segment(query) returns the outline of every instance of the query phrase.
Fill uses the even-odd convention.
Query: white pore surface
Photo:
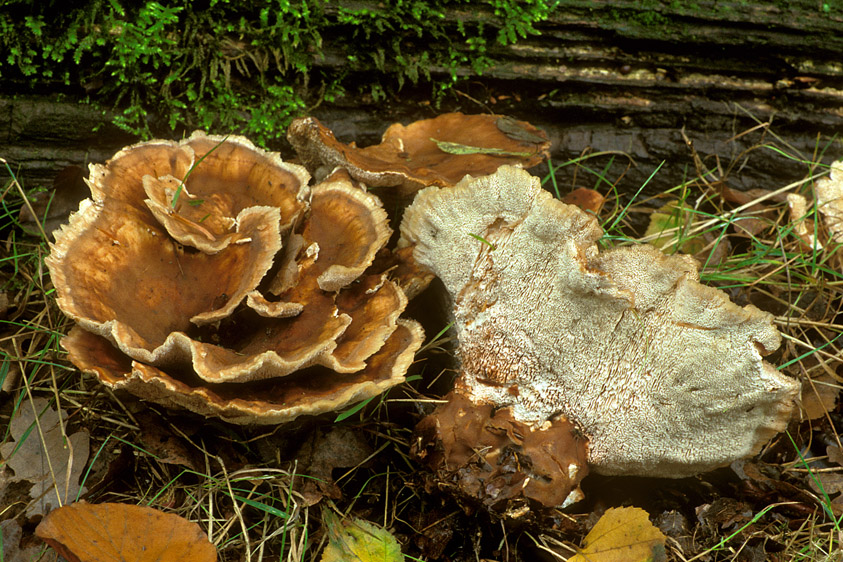
[[[799,382],[781,374],[761,357],[779,347],[780,337],[770,315],[752,306],[740,307],[732,303],[724,292],[699,284],[696,261],[686,255],[666,256],[652,246],[640,245],[599,252],[595,243],[603,233],[594,218],[578,208],[561,203],[540,187],[538,179],[519,169],[504,166],[493,175],[476,179],[467,178],[453,189],[424,189],[406,212],[401,228],[403,244],[416,244],[415,258],[439,276],[452,295],[462,371],[456,387],[478,402],[512,406],[518,420],[539,423],[560,413],[580,423],[590,438],[590,461],[595,472],[680,477],[708,470],[756,453],[771,437],[785,428],[798,399]]]

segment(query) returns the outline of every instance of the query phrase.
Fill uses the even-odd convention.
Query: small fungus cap
[[[429,188],[421,192],[402,220],[400,245],[415,246],[416,260],[439,276],[453,297],[461,369],[455,390],[477,404],[510,408],[515,421],[537,425],[559,414],[580,425],[589,441],[589,462],[594,472],[679,477],[706,471],[756,453],[769,439],[786,427],[798,400],[799,384],[762,359],[781,344],[771,316],[750,305],[742,308],[732,303],[724,292],[699,284],[696,261],[686,255],[666,256],[653,246],[639,245],[599,252],[596,243],[603,233],[593,216],[556,200],[525,171],[504,166],[491,176],[464,180],[452,189]]]
[[[425,186],[453,186],[466,175],[478,176],[493,173],[500,165],[515,165],[529,168],[542,162],[548,155],[550,143],[544,132],[528,123],[499,115],[467,115],[460,113],[447,113],[431,119],[418,121],[406,126],[397,123],[390,126],[384,133],[380,144],[363,148],[340,143],[330,130],[313,117],[301,118],[294,121],[288,130],[288,139],[311,170],[322,166],[346,168],[355,179],[368,185],[377,187],[400,186],[406,191],[414,191]]]

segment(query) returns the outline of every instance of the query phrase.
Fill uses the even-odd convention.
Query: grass
[[[583,540],[594,503],[577,506],[569,513],[556,513],[541,527],[505,531],[501,523],[478,514],[468,515],[452,500],[432,494],[415,461],[409,457],[414,422],[442,396],[430,388],[447,385],[448,349],[447,326],[423,349],[424,373],[412,383],[338,414],[288,427],[247,429],[165,410],[110,391],[87,377],[81,377],[68,363],[58,342],[71,324],[57,308],[44,260],[49,251],[43,227],[39,236],[25,234],[18,215],[33,193],[20,185],[11,169],[0,194],[0,304],[5,294],[11,305],[0,317],[0,428],[37,396],[48,398],[52,407],[69,413],[62,430],[65,437],[83,428],[90,432],[91,454],[85,469],[83,500],[142,504],[178,514],[199,523],[219,550],[221,560],[300,561],[316,559],[325,542],[316,499],[333,498],[335,508],[393,530],[412,560],[439,549],[456,560],[523,560],[540,551],[548,560],[565,560]],[[600,244],[609,247],[639,242],[654,211],[672,201],[674,225],[650,236],[668,253],[695,243],[703,281],[726,290],[740,304],[752,303],[772,313],[785,341],[771,359],[784,372],[820,386],[840,388],[843,322],[843,255],[834,243],[807,245],[795,229],[784,195],[799,192],[811,200],[811,185],[827,171],[817,161],[827,146],[819,144],[814,154],[802,156],[769,133],[753,150],[772,151],[805,164],[804,178],[740,202],[730,201],[726,189],[747,153],[725,166],[696,154],[687,181],[662,194],[650,195],[646,183],[631,190],[619,177],[608,177],[613,162],[629,157],[620,153],[589,153],[557,165],[550,161],[545,187],[562,198],[571,187],[586,186],[600,191],[607,199],[597,217],[606,233]],[[650,515],[655,519],[670,508],[682,513],[687,527],[669,535],[667,547],[670,560],[743,560],[760,552],[774,560],[841,560],[843,514],[834,502],[837,492],[823,487],[827,475],[843,473],[826,455],[826,445],[839,445],[840,406],[811,421],[794,424],[762,453],[756,477],[723,481],[722,474],[660,485]],[[305,453],[336,428],[353,428],[371,447],[345,464],[339,451],[328,454],[333,484],[312,477],[314,459]],[[720,501],[739,510],[731,522],[697,517],[694,509]],[[21,518],[27,498],[19,493],[0,510],[0,519]],[[806,217],[816,238],[825,237],[821,218],[813,206]],[[611,501],[635,503],[629,483]],[[562,185],[560,168],[576,169],[574,185]],[[8,429],[2,430],[2,442],[10,441]],[[23,521],[25,534],[35,523]],[[677,502],[670,491],[685,495]]]

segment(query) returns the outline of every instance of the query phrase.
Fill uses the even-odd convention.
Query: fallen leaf
[[[168,429],[160,417],[152,414],[147,411],[141,411],[135,415],[141,430],[140,438],[146,450],[156,456],[158,461],[171,464],[185,466],[194,470],[201,470],[201,461],[198,460],[196,452],[190,448],[185,440]]]
[[[697,519],[702,524],[713,529],[720,531],[731,531],[743,525],[752,519],[753,512],[749,505],[733,498],[726,497],[722,497],[714,500],[713,502],[701,505],[696,508]],[[748,474],[747,470],[750,465],[748,463],[744,465],[744,472]]]
[[[461,155],[474,154],[484,154],[498,156],[506,156],[529,157],[533,153],[527,152],[515,152],[493,147],[483,147],[459,144],[455,142],[441,141],[434,138],[429,139],[435,143],[440,150],[449,154]]]
[[[699,262],[708,266],[714,266],[720,263],[728,256],[730,245],[727,237],[720,237],[716,233],[704,232],[689,236],[685,234],[694,221],[695,212],[682,206],[681,202],[671,201],[651,214],[649,223],[645,233],[645,239],[650,239],[651,244],[661,249],[667,248],[669,254],[677,250],[681,252],[693,255]]]
[[[65,411],[56,412],[44,398],[36,398],[31,402],[24,402],[10,424],[10,431],[13,441],[0,445],[0,454],[15,474],[13,481],[29,480],[33,484],[29,495],[35,500],[28,507],[26,513],[27,517],[46,514],[66,503],[72,502],[80,494],[85,492],[79,483],[89,455],[89,435],[85,432],[77,432],[64,439],[59,421],[67,418]],[[37,412],[41,431],[35,422]]]
[[[834,410],[840,390],[840,386],[831,375],[825,373],[813,379],[804,379],[801,397],[801,404],[803,411],[803,420],[813,420],[825,417],[827,413]]]
[[[843,481],[843,474],[836,473],[816,472],[808,480],[810,487],[821,496],[820,497],[829,509],[838,517],[843,513]],[[827,498],[831,502],[826,502]]]
[[[364,520],[357,518],[352,518],[341,520],[331,512],[325,510],[322,515],[328,537],[328,544],[322,554],[321,562],[404,562],[400,546],[391,533]]]
[[[839,466],[843,466],[843,450],[837,446],[831,445],[826,448],[826,454],[828,455],[829,461],[838,464]]]
[[[417,517],[414,528],[419,530],[413,537],[413,541],[420,551],[422,558],[430,560],[438,560],[442,558],[446,548],[458,530],[459,524],[458,519],[453,516],[454,512],[441,507],[433,507],[432,509],[417,513]]]
[[[0,560],[7,562],[27,562],[39,560],[45,548],[42,544],[33,544],[37,539],[24,537],[22,528],[15,519],[10,519],[0,522]]]
[[[649,242],[658,248],[662,248],[678,239],[678,245],[681,252],[695,254],[702,250],[704,243],[701,239],[693,238],[687,238],[684,232],[689,225],[693,218],[692,212],[683,207],[681,203],[673,201],[661,207],[650,215],[650,220],[644,237],[656,236]]]
[[[217,561],[216,550],[198,524],[173,514],[168,514],[148,507],[114,503],[92,504],[80,502],[53,511],[36,527],[36,535],[43,540],[70,562],[175,562],[179,561],[206,562]]]
[[[822,243],[815,237],[816,227],[814,221],[809,218],[815,215],[808,206],[807,200],[803,195],[795,194],[787,194],[787,201],[789,209],[790,218],[790,222],[793,232],[800,241],[805,251],[821,250],[823,247]]]
[[[569,562],[658,562],[666,560],[665,537],[650,521],[648,513],[643,509],[630,507],[608,509],[584,539],[583,546],[575,556],[569,559]]]
[[[343,497],[340,489],[333,480],[333,471],[337,468],[351,468],[364,463],[371,455],[373,450],[363,435],[359,432],[339,425],[325,434],[316,432],[302,446],[296,456],[302,471],[313,478],[304,478],[301,491],[309,506],[317,503],[325,496],[335,500]]]
[[[600,193],[592,189],[580,187],[565,195],[562,199],[563,203],[575,205],[587,212],[597,215],[606,200]]]
[[[817,201],[817,207],[832,240],[838,243],[843,242],[843,160],[832,163],[828,176],[817,181],[814,186],[814,191]]]
[[[15,360],[16,354],[14,348],[13,342],[8,340],[4,342],[0,342],[0,393],[10,393],[14,391],[20,378],[20,362]],[[2,310],[0,310],[0,318],[2,318]],[[3,302],[0,302],[1,307]]]

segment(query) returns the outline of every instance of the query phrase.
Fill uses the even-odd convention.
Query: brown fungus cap
[[[358,278],[365,269],[371,265],[378,251],[386,244],[392,232],[388,225],[388,218],[377,197],[355,186],[345,170],[339,170],[313,188],[310,215],[303,232],[305,239],[318,244],[319,257],[316,261],[318,268],[317,284],[323,291],[335,291]]]
[[[381,144],[363,148],[340,143],[330,130],[313,117],[301,118],[294,121],[288,129],[288,139],[307,166],[313,170],[325,165],[330,169],[338,166],[347,169],[352,177],[372,187],[401,186],[405,191],[412,192],[429,185],[446,186],[454,185],[466,175],[478,176],[493,173],[500,165],[514,165],[527,168],[537,165],[547,157],[550,143],[544,132],[528,123],[499,115],[467,115],[460,113],[447,113],[434,118],[415,122],[406,126],[397,123],[390,126],[383,135]]]
[[[153,141],[125,148],[104,166],[92,164],[90,185],[93,198],[84,201],[57,235],[47,261],[62,310],[87,329],[106,337],[135,359],[150,362],[162,361],[172,346],[167,337],[196,325],[215,323],[230,315],[247,294],[255,289],[270,267],[281,246],[281,237],[305,210],[309,196],[308,175],[303,168],[282,162],[276,155],[262,151],[243,138],[209,137],[198,133],[183,142]],[[204,205],[202,197],[228,200],[226,206],[213,205],[209,212],[222,211],[234,221],[228,237],[232,243],[209,251],[194,252],[186,249],[146,206],[144,184],[162,178],[180,178],[190,193]],[[177,208],[162,213],[177,225],[199,224],[193,215],[182,217]],[[218,158],[228,153],[231,163]]]
[[[478,501],[491,510],[513,516],[524,512],[524,499],[546,507],[566,507],[583,498],[579,483],[587,473],[587,443],[573,424],[564,418],[556,418],[537,426],[515,420],[510,408],[495,409],[492,405],[478,405],[459,393],[452,393],[445,398],[449,401],[420,422],[416,428],[417,440],[412,453],[435,472],[439,487],[449,488],[473,501]]]
[[[56,240],[46,261],[57,292],[57,301],[62,310],[86,329],[109,338],[126,353],[139,360],[155,361],[164,356],[168,337],[174,333],[189,330],[192,325],[214,322],[229,315],[245,296],[256,287],[271,265],[273,257],[281,245],[278,210],[270,207],[255,207],[244,211],[237,233],[248,239],[247,243],[230,245],[223,251],[213,254],[186,251],[183,246],[172,240],[148,212],[115,199],[101,203],[85,200],[63,228],[56,232]]]
[[[799,384],[762,359],[781,344],[770,315],[752,306],[738,307],[724,292],[699,283],[696,261],[685,255],[666,256],[653,246],[639,245],[598,252],[597,242],[603,233],[593,216],[556,200],[540,187],[539,180],[516,168],[503,167],[491,176],[465,180],[452,189],[427,188],[405,213],[401,229],[403,246],[415,245],[416,260],[439,276],[453,298],[461,371],[455,390],[477,404],[510,409],[515,420],[536,426],[560,414],[579,424],[588,438],[590,468],[599,473],[675,477],[693,475],[757,453],[767,441],[787,426],[798,400]]]
[[[314,367],[302,371],[293,376],[242,385],[233,383],[207,384],[199,380],[187,370],[175,368],[172,373],[132,360],[120,353],[107,340],[76,327],[61,342],[68,351],[70,360],[82,371],[94,375],[103,383],[116,390],[126,390],[139,397],[172,408],[182,408],[202,415],[219,417],[230,423],[256,425],[284,423],[303,415],[316,415],[340,409],[350,404],[375,396],[404,381],[404,376],[424,338],[422,328],[412,320],[400,319],[396,329],[377,353],[370,357],[364,369],[349,375],[340,375],[323,367]]]
[[[176,206],[199,207],[196,217],[219,214],[234,218],[243,209],[255,206],[271,206],[280,209],[283,230],[291,225],[306,208],[309,195],[309,174],[300,166],[283,162],[278,155],[258,148],[244,137],[209,135],[197,130],[190,138],[181,141],[153,140],[124,148],[105,164],[91,164],[89,182],[94,201],[122,200],[136,207],[145,207],[144,199],[148,196],[143,187],[144,176],[149,176],[156,179],[171,177],[184,181],[184,186],[193,197],[182,201],[180,197],[176,200]],[[171,206],[173,201],[156,197],[157,202],[165,206]],[[208,211],[200,215],[202,206],[210,203]],[[210,220],[216,220],[216,216],[209,216],[202,224]]]

